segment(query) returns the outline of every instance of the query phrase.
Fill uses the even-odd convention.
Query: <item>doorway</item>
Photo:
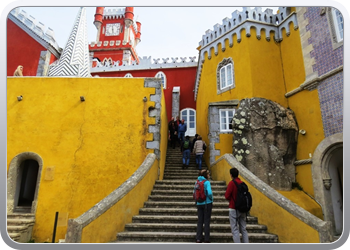
[[[18,182],[16,183],[18,184],[16,192],[18,197],[16,206],[15,207],[15,211],[22,210],[28,210],[30,211],[35,194],[36,188],[37,179],[39,167],[38,162],[34,160],[29,159],[22,162],[19,168]]]
[[[37,206],[37,200],[43,164],[42,158],[38,154],[31,152],[24,152],[15,156],[10,163],[8,172],[7,181],[7,211],[9,214],[14,213],[30,213],[35,214]]]
[[[324,139],[317,147],[312,158],[312,165],[311,167],[312,171],[315,200],[321,204],[325,221],[331,222],[332,226],[332,232],[335,240],[337,238],[343,233],[343,158],[343,134],[339,133],[330,136]]]

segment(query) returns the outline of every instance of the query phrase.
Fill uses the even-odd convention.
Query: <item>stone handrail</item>
[[[156,159],[156,155],[153,153],[149,153],[141,165],[134,174],[121,185],[110,194],[99,202],[94,206],[77,218],[68,220],[67,235],[66,233],[65,243],[80,243],[81,241],[83,228],[88,225],[99,217],[118,202],[134,188],[135,188],[152,167]]]
[[[221,157],[211,165],[211,169],[217,164],[221,161],[226,161],[229,166],[237,168],[241,177],[248,182],[248,184],[254,187],[266,197],[279,206],[283,209],[314,229],[318,232],[320,241],[321,243],[330,242],[332,241],[332,235],[331,222],[322,220],[310,213],[293,202],[272,188],[267,184],[261,180],[246,168],[231,154],[226,154]]]

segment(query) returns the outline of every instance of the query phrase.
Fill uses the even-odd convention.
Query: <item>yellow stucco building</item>
[[[329,66],[327,70],[321,71],[324,61],[319,60],[329,52],[322,51],[323,47],[318,46],[318,41],[324,39],[328,42],[329,22],[333,22],[332,15],[339,15],[330,8],[298,8],[282,7],[275,16],[270,10],[263,11],[259,8],[243,8],[242,12],[235,11],[230,18],[224,19],[222,25],[215,25],[213,30],[208,30],[203,36],[198,48],[200,56],[195,89],[195,97],[197,105],[197,131],[208,145],[210,150],[204,155],[206,162],[211,164],[214,177],[221,181],[227,173],[222,173],[224,168],[217,166],[227,154],[235,156],[240,164],[250,157],[253,151],[264,151],[258,145],[244,139],[243,143],[247,145],[244,150],[235,145],[241,133],[248,128],[253,131],[251,137],[257,136],[257,129],[253,123],[243,125],[246,119],[236,119],[244,100],[262,99],[291,112],[295,117],[295,137],[296,147],[292,167],[295,174],[289,179],[293,186],[303,191],[279,189],[279,193],[320,219],[331,223],[333,228],[328,230],[331,234],[340,235],[342,231],[342,202],[338,203],[342,193],[342,161],[335,161],[334,157],[340,156],[342,148],[342,128],[337,125],[343,120],[334,115],[342,111],[341,99],[326,99],[324,93],[331,92],[330,82],[332,77],[340,80],[332,87],[342,94],[342,65],[337,64]],[[276,223],[267,221],[273,218],[259,206],[261,211],[253,210],[272,229]],[[341,41],[329,44],[335,57],[342,58],[342,50]],[[326,105],[334,102],[337,106],[331,115],[338,120],[330,120]],[[298,239],[288,239],[280,236],[281,242],[298,241]],[[333,174],[333,186],[328,185],[332,171],[340,174]],[[269,114],[262,112],[259,116],[267,118]],[[269,152],[271,157],[271,145],[266,144]],[[323,15],[311,15],[318,10]],[[237,123],[243,121],[240,131]],[[263,175],[272,175],[267,169]],[[284,155],[279,161],[287,162]],[[283,232],[282,227],[273,233]],[[335,125],[339,127],[331,130],[330,127]],[[255,158],[257,165],[260,158]],[[273,166],[266,166],[268,170]]]

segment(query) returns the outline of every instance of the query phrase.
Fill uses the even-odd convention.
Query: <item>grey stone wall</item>
[[[208,120],[209,132],[208,136],[209,142],[209,154],[210,165],[215,162],[215,160],[216,156],[220,156],[220,150],[215,149],[215,144],[220,142],[220,133],[224,133],[220,131],[220,109],[236,109],[239,102],[238,100],[232,100],[230,101],[225,101],[221,102],[209,103],[208,114]],[[229,132],[225,132],[226,133],[231,133]]]

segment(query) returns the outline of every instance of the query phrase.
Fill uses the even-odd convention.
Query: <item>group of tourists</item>
[[[231,168],[229,172],[232,180],[228,185],[225,194],[225,199],[229,201],[229,217],[230,225],[234,243],[249,243],[248,234],[246,228],[247,213],[239,211],[236,207],[236,203],[238,195],[238,185],[243,183],[238,176],[240,172],[235,168]],[[198,182],[203,182],[203,186],[205,194],[205,200],[198,201],[196,202],[197,208],[197,213],[198,217],[196,239],[196,243],[210,243],[210,223],[213,204],[213,194],[209,180],[210,174],[208,170],[201,170],[195,186],[194,193],[196,192],[196,186]],[[203,224],[204,226],[204,240],[203,237]],[[240,232],[242,235],[242,242],[240,236]]]
[[[178,116],[176,119],[173,116],[168,125],[169,129],[169,135],[170,145],[174,150],[177,144],[178,144],[182,153],[183,169],[188,168],[190,160],[191,154],[192,152],[195,156],[196,162],[196,167],[200,170],[202,170],[202,161],[203,155],[206,149],[206,145],[201,136],[196,134],[191,142],[190,136],[185,136],[187,129],[187,125],[183,118],[181,121]]]
[[[190,136],[184,136],[187,130],[187,126],[183,118],[181,121],[177,116],[175,121],[173,116],[169,124],[169,136],[170,144],[174,149],[178,143],[182,153],[183,169],[188,168],[190,159],[191,153],[195,155],[196,165],[199,171],[199,176],[195,184],[194,195],[200,183],[205,194],[205,198],[202,200],[196,200],[197,212],[198,217],[196,239],[196,243],[210,243],[210,224],[213,202],[213,194],[209,180],[210,176],[209,170],[202,170],[202,159],[207,146],[200,135],[196,134],[192,141],[190,140]],[[242,235],[242,243],[249,243],[248,234],[246,228],[246,223],[247,213],[239,212],[236,208],[236,202],[238,189],[238,185],[243,182],[238,178],[239,172],[236,168],[230,168],[230,174],[232,181],[228,184],[225,195],[225,199],[229,201],[229,219],[234,243],[241,243],[240,232]],[[204,239],[203,236],[203,230],[204,232]]]

